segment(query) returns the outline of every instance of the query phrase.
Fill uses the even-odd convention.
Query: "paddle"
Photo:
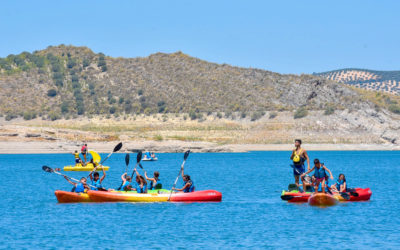
[[[128,152],[125,157],[125,161],[126,165],[125,172],[123,173],[126,173],[128,169],[130,158],[130,156]],[[123,182],[122,180],[120,187],[119,186],[118,190],[121,190],[123,183]]]
[[[89,178],[90,174],[91,174],[96,171],[97,167],[101,166],[112,154],[118,151],[122,148],[122,142],[119,143],[115,146],[113,150],[101,163],[96,166],[95,167],[89,174],[87,178]]]
[[[80,181],[76,179],[65,175],[59,172],[58,172],[47,166],[42,166],[42,169],[46,172],[50,173],[54,173],[62,176],[77,182],[81,182]],[[89,184],[86,184],[91,187],[96,188],[96,187]]]
[[[139,164],[141,166],[140,162],[142,158],[142,151],[139,151],[137,155],[137,162],[132,173],[131,178],[132,180],[135,172],[135,170],[137,165]],[[141,167],[142,169],[144,168],[142,167]]]
[[[189,150],[185,152],[184,157],[183,164],[182,162],[181,168],[175,181],[172,188],[171,189],[170,195],[168,199],[168,201],[169,201],[172,195],[172,193],[174,189],[176,186],[177,180],[178,182],[179,176],[180,176],[185,163],[189,155],[190,151],[191,150]]]

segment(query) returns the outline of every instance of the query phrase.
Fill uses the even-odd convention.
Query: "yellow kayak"
[[[89,163],[87,165],[83,166],[81,164],[77,164],[74,166],[66,166],[62,169],[65,171],[92,171],[94,168],[93,164]],[[107,166],[100,166],[95,169],[100,171],[104,168],[105,171],[108,171],[109,169],[109,167]]]

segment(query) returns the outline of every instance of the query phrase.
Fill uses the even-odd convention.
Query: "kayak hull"
[[[298,191],[282,191],[281,198],[281,199],[286,201],[291,202],[297,203],[297,202],[301,203],[302,202],[308,202],[308,200],[310,197],[312,193],[308,192],[304,193],[302,193]]]
[[[354,202],[359,201],[368,201],[372,195],[372,191],[368,188],[356,188],[350,192],[346,192],[349,196],[350,197],[348,200],[344,198],[339,194],[335,194],[334,197],[338,199],[341,202],[346,202],[350,201]],[[308,202],[308,200],[312,194],[313,193],[306,192],[308,193],[301,193],[298,191],[282,191],[281,198],[282,200],[290,202]]]
[[[156,161],[159,159],[157,158],[150,158],[152,159],[146,158],[144,158],[140,161]]]
[[[78,164],[74,166],[66,166],[62,169],[65,171],[92,171],[94,168],[93,164],[89,163],[85,166],[80,165],[82,164]],[[103,168],[106,171],[110,170],[108,166],[100,166],[95,169],[101,171]]]
[[[67,203],[86,202],[91,202],[91,200],[88,194],[86,193],[78,193],[65,191],[57,190],[55,191],[55,195],[59,203]]]
[[[160,193],[154,193],[140,194],[133,192],[118,192],[96,191],[88,191],[88,194],[91,200],[97,202],[165,202],[169,201],[174,202],[220,202],[222,199],[222,195],[220,192],[213,190],[207,190],[203,191],[198,191],[190,193],[172,193],[170,201],[169,198],[170,194],[166,192]]]
[[[343,198],[340,194],[336,194],[334,195],[338,200],[342,202],[353,201],[369,201],[372,195],[372,190],[371,192],[370,188],[354,188],[356,189],[352,192],[346,192],[349,196],[351,198],[347,200]]]
[[[312,206],[333,206],[338,204],[339,200],[333,196],[329,194],[325,193],[316,193],[312,195],[311,195],[309,199],[308,200],[308,204]]]

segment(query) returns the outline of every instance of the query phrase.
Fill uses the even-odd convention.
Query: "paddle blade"
[[[127,167],[129,164],[130,156],[128,152],[125,157],[125,162]]]
[[[45,172],[52,173],[55,171],[51,168],[47,166],[42,166],[42,168]]]
[[[142,151],[139,151],[137,155],[137,163],[139,163],[141,161],[142,157]]]
[[[139,161],[139,166],[142,170],[143,168],[143,167]]]
[[[189,150],[185,152],[184,157],[185,162],[188,157],[190,152],[190,151],[191,150]]]
[[[282,195],[281,198],[282,200],[287,201],[288,201],[294,198],[294,196],[290,195]]]
[[[346,200],[350,200],[350,195],[347,193],[341,192],[340,195]]]
[[[115,152],[119,151],[122,147],[122,142],[120,142],[120,143],[116,145],[113,151],[114,152]]]

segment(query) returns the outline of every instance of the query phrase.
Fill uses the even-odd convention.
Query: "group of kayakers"
[[[314,166],[310,169],[310,159],[305,149],[301,147],[302,141],[299,139],[295,139],[295,147],[292,152],[290,158],[293,162],[292,167],[295,180],[295,183],[301,192],[306,192],[309,186],[313,192],[318,192],[320,191],[324,193],[327,191],[330,192],[345,192],[347,188],[346,183],[346,179],[344,174],[340,174],[338,178],[336,183],[330,186],[328,182],[330,177],[332,181],[334,178],[332,172],[318,159],[314,159]],[[307,172],[305,169],[305,162],[307,162]],[[307,175],[313,172],[312,177]],[[300,179],[302,182],[302,188],[300,183]]]
[[[160,173],[157,171],[154,172],[152,177],[148,177],[146,170],[143,177],[134,167],[132,176],[129,176],[126,172],[121,176],[122,182],[121,186],[115,190],[124,191],[135,191],[138,193],[146,193],[150,190],[158,190],[162,189],[162,183],[160,179]],[[71,190],[78,193],[85,192],[89,190],[111,191],[116,189],[105,189],[102,184],[106,176],[104,168],[100,168],[102,169],[102,174],[101,178],[99,172],[95,172],[91,171],[89,175],[91,183],[92,184],[88,185],[86,177],[82,177],[79,182],[74,182],[67,177],[64,178],[75,187]],[[190,176],[184,174],[184,168],[182,165],[181,170],[181,174],[184,184],[182,188],[173,188],[174,191],[183,192],[192,192],[196,189]],[[75,151],[74,155],[80,159],[79,154]],[[87,152],[87,144],[85,144],[83,149]],[[136,176],[134,182],[132,178],[135,173]],[[91,160],[95,167],[98,165]],[[85,160],[86,162],[86,154],[84,154]],[[76,164],[81,163],[76,160]]]

